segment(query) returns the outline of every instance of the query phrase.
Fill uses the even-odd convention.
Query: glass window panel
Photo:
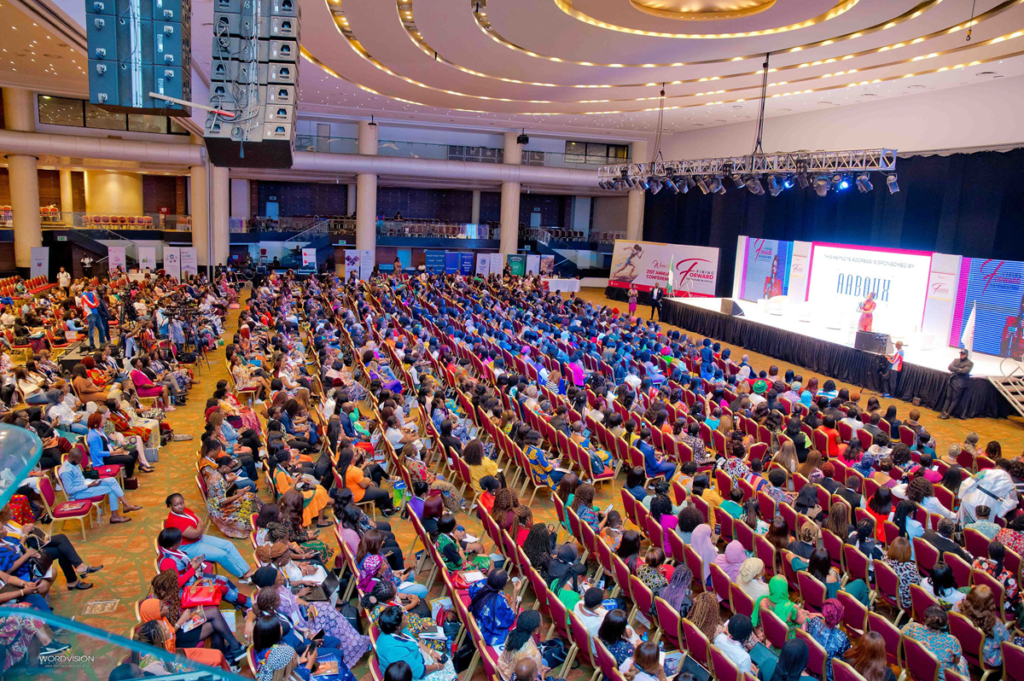
[[[86,121],[86,127],[113,130],[126,131],[127,127],[127,118],[126,114],[111,113],[101,108],[90,103],[85,103]]]
[[[132,114],[128,114],[128,127],[130,131],[138,132],[157,133],[167,133],[167,117],[158,115]]]
[[[80,127],[84,127],[83,102],[80,100],[42,95],[38,97],[39,115],[40,124],[48,124]]]
[[[565,153],[568,154],[586,154],[586,143],[569,141],[570,142],[566,142]]]
[[[602,144],[588,143],[586,147],[586,155],[591,156],[606,157],[608,154],[608,144]]]
[[[169,117],[170,125],[170,133],[173,134],[186,135],[190,134],[187,128],[178,123],[176,117]]]

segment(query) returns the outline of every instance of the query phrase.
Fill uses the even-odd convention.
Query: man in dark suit
[[[830,462],[826,462],[821,469],[824,477],[816,483],[825,489],[830,495],[836,493],[841,487],[840,483],[839,483],[833,479],[835,470],[835,466]]]
[[[847,416],[845,413],[838,408],[842,405],[842,400],[837,397],[831,400],[828,407],[822,411],[823,415],[829,415],[833,417],[837,423]]]
[[[955,531],[955,524],[953,520],[948,518],[942,518],[937,525],[937,531],[930,530],[926,530],[922,538],[939,550],[940,553],[951,553],[956,555],[969,564],[973,563],[973,558],[968,555],[953,539],[953,535]]]
[[[664,293],[659,284],[656,284],[651,293],[651,315],[650,319],[653,321],[656,311],[659,317],[659,320],[662,320],[661,306]]]
[[[888,437],[890,434],[885,432],[879,427],[880,417],[879,413],[876,412],[871,414],[870,419],[870,423],[865,425],[863,429],[871,434],[873,437],[879,434],[883,434]]]
[[[856,509],[861,508],[863,500],[862,496],[859,491],[860,485],[860,479],[852,475],[847,478],[845,487],[840,488],[836,493],[850,504],[852,509]]]

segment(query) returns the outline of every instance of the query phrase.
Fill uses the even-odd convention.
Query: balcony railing
[[[477,239],[495,239],[499,238],[500,229],[499,225],[458,223],[440,220],[386,220],[377,222],[377,237],[436,238]]]
[[[144,230],[191,231],[191,217],[187,215],[177,215],[154,213],[127,215],[98,214],[82,212],[62,212],[53,207],[44,207],[39,209],[43,228],[62,229]],[[13,211],[10,206],[0,206],[0,228],[11,228],[13,224]]]
[[[378,144],[377,154],[383,156],[489,163],[504,163],[504,149],[497,148],[382,140]],[[629,158],[582,155],[523,150],[521,163],[527,165],[585,169],[592,169],[602,166],[629,162]],[[358,154],[358,140],[354,138],[307,135],[296,135],[295,150],[321,153]]]

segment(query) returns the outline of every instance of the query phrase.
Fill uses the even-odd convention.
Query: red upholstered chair
[[[914,620],[919,623],[923,623],[924,612],[929,607],[935,605],[939,605],[939,601],[927,592],[920,586],[913,583],[910,587],[912,610],[912,616]]]
[[[763,630],[767,639],[772,647],[778,649],[785,645],[789,634],[789,628],[781,619],[765,606],[763,601],[760,614],[763,624]]]
[[[870,571],[870,562],[867,556],[855,546],[851,544],[844,544],[842,550],[847,573],[850,579],[862,579],[869,588],[871,584]]]
[[[1012,613],[1008,613],[1005,608],[1005,589],[1001,581],[980,570],[972,570],[972,580],[975,585],[979,585],[983,584],[989,586],[998,605],[998,610],[1005,615],[1007,622],[1013,621]]]
[[[631,575],[629,580],[630,582],[630,590],[633,597],[634,606],[630,616],[631,623],[637,613],[642,612],[649,620],[654,608],[654,595],[650,588],[645,585],[637,576]],[[655,629],[658,625],[657,622],[651,623]]]
[[[934,546],[920,537],[915,537],[912,541],[916,563],[924,573],[929,574],[932,570],[939,557],[939,552]]]
[[[971,528],[964,528],[965,548],[975,558],[988,558],[988,548],[990,541],[983,533]],[[948,505],[947,508],[952,508]]]
[[[964,616],[956,612],[949,611],[948,618],[949,633],[960,642],[963,653],[969,664],[983,669],[982,681],[986,680],[991,673],[999,671],[1001,667],[991,667],[985,663],[983,651],[986,635]]]
[[[902,639],[906,669],[912,681],[938,681],[940,665],[936,657],[930,653],[926,647],[916,640],[904,636]]]
[[[97,521],[99,517],[99,504],[106,500],[103,496],[79,500],[71,500],[58,503],[49,477],[45,476],[39,478],[39,491],[47,512],[55,522],[60,520],[64,525],[69,520],[78,520],[81,526],[82,540],[87,542],[86,531],[86,523],[95,505],[97,512]]]
[[[1005,681],[1024,681],[1024,648],[1006,641],[1001,644],[1003,660],[1004,677]]]
[[[807,644],[809,652],[807,667],[807,671],[812,675],[819,679],[826,679],[826,667],[828,659],[827,653],[821,645],[812,637],[804,631],[800,629],[796,629],[796,637],[802,640]]]
[[[834,658],[831,660],[834,681],[866,681],[863,676],[856,671],[850,664],[838,658]]]
[[[843,621],[848,631],[856,636],[862,635],[866,631],[868,610],[866,606],[843,589],[837,593],[837,598],[844,607],[844,612]]]
[[[684,545],[684,560],[685,564],[690,570],[693,576],[692,583],[695,592],[699,586],[701,590],[706,590],[706,585],[703,576],[703,561],[697,552],[689,545]]]
[[[820,613],[824,602],[827,598],[827,589],[825,585],[806,571],[800,571],[797,575],[799,590],[804,602],[803,604],[806,609]]]
[[[773,499],[764,492],[757,492],[756,496],[758,504],[758,508],[761,518],[770,523],[770,519],[776,515],[776,504],[774,499]],[[796,528],[790,528],[793,532]]]
[[[948,553],[943,556],[945,561],[950,567],[954,575],[954,579],[958,588],[961,587],[970,587],[972,580],[972,566],[955,554]]]
[[[717,647],[713,645],[709,647],[709,654],[711,662],[711,671],[716,681],[742,681],[743,677],[742,673],[725,653]]]
[[[709,667],[709,652],[711,645],[709,639],[704,635],[700,629],[687,618],[683,618],[681,622],[681,629],[684,640],[683,642],[691,657],[699,664],[707,668]]]
[[[681,618],[679,612],[666,601],[658,596],[655,600],[655,609],[658,622],[660,626],[660,633],[666,642],[666,646],[670,649],[676,649],[680,648],[679,634],[680,622]]]
[[[731,581],[728,576],[719,565],[712,563],[710,566],[710,572],[713,590],[721,601],[730,602],[730,591]]]
[[[734,613],[747,615],[749,618],[752,614],[755,606],[755,600],[740,587],[736,584],[730,583],[730,597],[731,609]]]
[[[898,611],[895,621],[896,626],[907,613],[899,601],[899,580],[897,574],[889,565],[882,561],[874,561],[876,590],[875,595],[892,608]]]
[[[775,547],[762,535],[754,535],[755,555],[764,562],[766,578],[769,578],[775,574],[778,565],[776,551]]]
[[[880,634],[885,642],[887,662],[890,666],[901,667],[901,635],[900,630],[880,614],[873,612],[868,612],[868,630]]]
[[[844,543],[843,538],[838,537],[828,529],[822,529],[822,539],[824,547],[829,553],[833,566],[842,572],[844,571],[843,562],[843,549]]]
[[[734,522],[733,529],[735,538],[741,543],[746,551],[750,552],[754,551],[754,542],[755,532],[743,521]]]

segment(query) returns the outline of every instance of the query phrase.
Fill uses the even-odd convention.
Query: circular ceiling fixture
[[[777,0],[629,0],[631,5],[638,10],[662,18],[691,21],[723,20],[745,17],[760,13],[772,7]]]

